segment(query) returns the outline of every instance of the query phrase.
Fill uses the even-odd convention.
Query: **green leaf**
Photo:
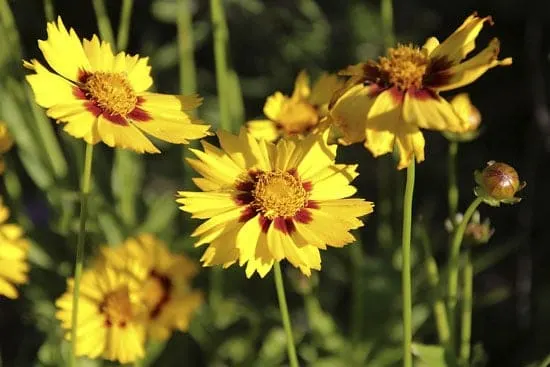
[[[448,367],[445,358],[445,352],[443,347],[435,345],[428,345],[416,343],[413,343],[412,349],[413,355],[419,359],[420,364],[417,364],[417,366],[422,367],[422,366],[429,367]]]

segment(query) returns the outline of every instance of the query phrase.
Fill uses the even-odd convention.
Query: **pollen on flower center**
[[[301,182],[298,178],[288,172],[280,171],[273,171],[271,172],[263,172],[259,174],[253,193],[254,199],[254,205],[262,212],[264,216],[270,219],[278,217],[292,217],[301,209],[305,207],[308,199],[308,195]]]
[[[137,101],[137,97],[125,74],[121,73],[96,72],[87,77],[83,87],[86,91],[87,97],[96,102],[98,106],[109,113],[124,116],[133,111],[136,106]]]
[[[283,130],[287,134],[298,134],[307,132],[312,127],[316,126],[319,118],[316,110],[312,105],[304,101],[298,101],[290,100],[281,107],[281,110],[277,119],[277,127]]]
[[[412,87],[418,88],[422,88],[422,81],[428,65],[428,58],[420,49],[411,45],[398,45],[397,48],[389,48],[387,57],[380,57],[378,65],[381,72],[388,75],[389,83],[396,86],[401,90],[405,90]]]
[[[107,316],[106,322],[108,326],[116,325],[124,328],[133,316],[132,307],[129,296],[129,292],[127,287],[122,287],[109,293],[105,296],[103,301],[100,305],[100,312]]]

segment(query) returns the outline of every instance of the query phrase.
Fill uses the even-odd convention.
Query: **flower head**
[[[474,175],[477,185],[474,191],[476,195],[483,198],[486,203],[493,206],[498,206],[502,203],[509,204],[513,204],[518,202],[522,199],[514,195],[526,186],[526,182],[521,182],[516,170],[508,164],[494,161],[489,161],[486,167],[481,171],[476,171]]]
[[[100,357],[122,363],[129,363],[144,356],[145,325],[143,318],[145,314],[143,305],[139,296],[142,284],[127,271],[122,271],[112,266],[108,263],[104,263],[84,272],[81,279],[79,304],[77,320],[78,324],[78,336],[76,348],[76,356]],[[56,316],[61,322],[62,327],[67,330],[66,338],[70,340],[70,334],[72,318],[72,306],[74,282],[72,278],[68,282],[68,290],[55,302],[58,309]]]
[[[105,247],[101,249],[105,260],[120,270],[127,269],[142,283],[140,295],[141,301],[147,308],[146,319],[148,334],[152,338],[164,340],[170,336],[172,329],[187,331],[192,315],[201,304],[203,299],[202,294],[191,289],[191,281],[198,271],[198,266],[184,255],[171,253],[164,243],[151,234],[142,234],[134,238],[129,238],[120,247]]]
[[[6,223],[10,213],[8,208],[4,206],[0,197],[0,294],[12,299],[17,298],[19,294],[15,286],[27,282],[27,275],[29,268],[27,261],[28,252],[30,245],[27,239],[23,235],[23,230],[19,225]]]
[[[198,159],[188,159],[189,164],[204,177],[193,180],[205,192],[179,191],[181,210],[191,213],[194,218],[208,219],[191,234],[200,237],[195,246],[210,243],[201,260],[205,266],[220,265],[227,267],[238,261],[241,266],[245,265],[248,278],[256,271],[263,277],[268,273],[274,262],[286,259],[309,277],[312,269],[321,270],[321,260],[319,250],[328,246],[341,247],[355,240],[349,231],[364,224],[357,218],[373,212],[373,204],[362,199],[348,198],[357,190],[349,183],[357,176],[356,165],[335,164],[336,146],[327,144],[328,130],[319,135],[311,134],[302,139],[282,139],[276,144],[262,140],[258,141],[243,129],[237,136],[218,131],[221,149],[202,141],[204,151],[192,150]]]
[[[8,131],[7,126],[4,122],[0,122],[0,155],[5,153],[9,150],[10,150],[13,145],[13,139]],[[3,173],[5,169],[5,165],[4,161],[0,156],[0,174],[2,174]]]
[[[91,40],[84,39],[82,43],[73,29],[67,31],[60,17],[56,22],[47,23],[48,40],[37,42],[53,73],[36,60],[24,62],[24,66],[36,73],[26,76],[35,94],[36,103],[47,109],[47,116],[66,123],[64,130],[71,135],[92,144],[102,141],[109,146],[130,149],[140,153],[158,153],[159,151],[143,133],[171,143],[182,144],[208,135],[209,126],[196,123],[186,112],[195,108],[201,103],[201,99],[195,96],[178,96],[153,93],[145,91],[153,84],[147,58],[127,55],[123,52],[114,55],[110,44],[100,40],[94,35]]]
[[[328,112],[327,108],[332,94],[343,85],[335,75],[327,74],[322,74],[315,84],[310,89],[309,75],[303,70],[296,78],[293,94],[289,97],[277,92],[268,98],[263,109],[265,116],[269,119],[248,121],[247,126],[249,131],[255,138],[273,141],[281,136],[291,136],[296,135],[301,136],[319,129],[327,116]]]
[[[464,233],[464,244],[468,246],[474,246],[486,244],[494,234],[495,230],[491,225],[489,217],[482,222],[481,221],[479,212],[475,210],[469,223],[468,223]],[[449,233],[453,233],[458,225],[462,222],[464,218],[462,213],[457,213],[453,222],[449,218],[445,222],[445,226]]]
[[[330,105],[330,116],[343,133],[342,143],[349,144],[364,141],[364,146],[377,156],[391,152],[396,143],[400,152],[399,168],[406,168],[414,155],[419,163],[424,160],[424,137],[419,128],[456,132],[463,132],[468,128],[467,123],[454,113],[452,106],[438,93],[458,88],[473,82],[489,69],[501,65],[511,65],[511,58],[498,60],[500,45],[498,39],[493,39],[486,48],[467,60],[462,62],[475,47],[475,40],[485,23],[493,23],[490,17],[479,18],[475,13],[467,18],[459,28],[441,44],[437,39],[432,37],[420,48],[410,45],[399,45],[395,48],[390,48],[386,56],[380,57],[378,61],[371,61],[350,66],[339,74],[350,76],[345,88],[336,93]]]
[[[444,136],[451,141],[462,142],[466,142],[471,141],[478,137],[480,133],[479,129],[482,119],[481,113],[472,103],[467,93],[460,93],[452,98],[450,103],[456,115],[463,121],[465,129],[461,132],[442,131]]]

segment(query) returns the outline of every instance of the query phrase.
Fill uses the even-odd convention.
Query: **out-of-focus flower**
[[[140,295],[142,284],[129,271],[122,271],[112,266],[108,263],[104,263],[91,269],[84,271],[81,280],[77,321],[78,325],[77,335],[76,355],[94,358],[102,357],[106,359],[123,363],[129,363],[144,357],[144,344],[146,332],[144,318],[146,314],[145,306],[142,302]],[[70,339],[72,315],[74,279],[69,279],[68,284],[68,290],[55,302],[58,309],[56,316],[61,322],[63,329],[67,330],[66,338]]]
[[[328,112],[327,108],[331,97],[335,91],[342,87],[343,83],[334,75],[323,73],[310,89],[309,75],[303,70],[297,77],[291,98],[279,92],[268,97],[263,110],[267,119],[248,121],[247,126],[249,131],[255,138],[273,141],[282,136],[291,136],[295,135],[302,136],[308,133],[317,131],[325,126],[324,121]]]
[[[489,217],[482,222],[481,221],[479,212],[475,211],[469,223],[468,223],[464,233],[464,244],[472,246],[484,244],[488,242],[494,233],[495,230],[491,226]],[[463,219],[463,215],[458,212],[454,220],[454,224],[449,218],[445,222],[445,227],[451,234],[455,229],[455,227],[459,225]]]
[[[0,155],[4,154],[5,153],[9,150],[10,150],[13,145],[13,139],[9,133],[7,127],[7,126],[4,122],[0,122]],[[0,174],[4,173],[5,167],[5,163],[1,156],[0,157]]]
[[[493,206],[498,206],[502,203],[509,204],[513,204],[518,202],[522,199],[515,196],[517,192],[521,190],[526,186],[526,182],[521,182],[515,169],[508,164],[494,161],[489,161],[486,167],[481,171],[476,171],[474,175],[477,185],[474,191],[476,195],[483,198],[484,202]]]
[[[450,102],[451,105],[454,111],[457,115],[464,123],[466,127],[464,131],[459,133],[457,132],[443,131],[443,135],[450,141],[463,142],[471,141],[478,137],[480,132],[479,128],[482,118],[480,111],[473,105],[468,94],[466,93],[462,93],[455,96]]]
[[[1,197],[0,200],[0,294],[12,299],[17,298],[19,294],[15,285],[26,283],[28,279],[27,275],[29,268],[27,257],[30,244],[24,236],[22,228],[16,224],[6,223],[10,214],[9,209],[3,205]]]
[[[74,137],[84,139],[87,143],[94,144],[101,141],[111,147],[130,149],[140,153],[158,153],[159,151],[143,133],[171,143],[184,144],[193,139],[198,139],[208,135],[209,126],[200,124],[186,113],[200,105],[201,99],[196,96],[181,96],[158,94],[145,91],[153,84],[147,58],[127,55],[123,52],[114,55],[110,44],[100,40],[94,35],[91,40],[84,39],[82,43],[73,29],[67,30],[59,16],[57,23],[53,22],[47,24],[48,39],[38,43],[44,57],[54,72],[50,71],[35,59],[23,65],[36,73],[26,77],[34,92],[36,102],[47,109],[47,116],[66,123],[64,130]]]
[[[147,308],[146,318],[148,335],[153,338],[163,340],[169,337],[174,328],[186,332],[193,314],[203,301],[202,293],[191,289],[191,281],[198,271],[198,265],[183,255],[170,252],[165,244],[152,234],[142,234],[134,238],[129,238],[120,247],[103,247],[102,252],[106,261],[110,263],[118,269],[130,271],[142,284],[140,294],[141,301]]]
[[[319,135],[311,134],[302,139],[282,139],[276,144],[262,140],[258,141],[242,128],[238,136],[218,131],[221,149],[202,141],[204,151],[192,150],[198,159],[188,159],[189,164],[204,177],[193,180],[205,192],[180,191],[177,202],[181,204],[181,210],[191,213],[194,218],[208,219],[191,234],[200,238],[196,245],[210,244],[201,260],[205,266],[220,265],[227,267],[238,261],[241,266],[246,265],[246,274],[249,278],[257,271],[262,278],[269,272],[274,262],[286,259],[309,277],[312,269],[320,270],[321,262],[319,250],[328,246],[341,247],[355,240],[349,231],[362,226],[363,222],[357,218],[373,212],[373,204],[362,199],[348,198],[357,191],[350,183],[357,175],[355,165],[335,164],[336,145],[327,145],[328,130]]]
[[[475,13],[467,18],[459,28],[441,44],[433,36],[420,48],[410,45],[399,45],[388,50],[387,56],[348,67],[339,74],[351,77],[343,89],[336,93],[330,104],[330,116],[343,133],[342,143],[349,144],[364,141],[364,146],[376,156],[392,152],[396,143],[400,153],[399,169],[407,167],[414,156],[419,163],[424,160],[424,138],[420,128],[443,131],[460,132],[467,130],[468,126],[454,111],[452,106],[438,93],[465,86],[475,81],[488,70],[496,66],[512,64],[512,58],[498,60],[500,45],[498,39],[493,39],[486,48],[467,60],[462,62],[475,47],[475,40],[485,23],[492,23],[491,17],[480,18]]]

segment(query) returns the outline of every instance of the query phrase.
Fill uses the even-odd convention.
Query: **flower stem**
[[[472,316],[473,294],[473,265],[470,250],[465,250],[465,259],[463,273],[463,287],[462,308],[461,331],[460,362],[460,366],[469,366],[471,336]]]
[[[279,307],[287,339],[287,352],[291,367],[299,367],[294,341],[289,313],[286,300],[285,292],[282,275],[280,264],[277,260],[274,265],[274,272],[276,289],[279,303]]]
[[[407,169],[407,175],[405,189],[403,209],[402,247],[402,287],[403,309],[403,367],[412,367],[412,304],[411,259],[411,239],[412,217],[412,208],[414,187],[415,175],[415,163],[414,156]]]
[[[44,0],[44,8],[45,18],[47,22],[49,22],[54,21],[55,13],[55,9],[53,4],[53,0]]]
[[[211,12],[211,18],[214,35],[214,49],[217,89],[220,112],[220,127],[227,131],[232,131],[232,125],[230,111],[228,88],[229,84],[229,77],[227,61],[227,54],[228,32],[223,5],[221,0],[210,0]]]
[[[352,266],[353,277],[352,284],[353,288],[352,297],[351,324],[350,327],[351,331],[352,343],[356,345],[360,342],[363,330],[365,329],[364,304],[363,300],[364,290],[363,270],[365,259],[362,247],[362,242],[360,243],[356,243],[350,246],[350,251]]]
[[[113,32],[108,16],[105,6],[104,0],[92,0],[93,5],[97,20],[98,29],[101,36],[102,40],[110,43],[113,48],[115,46]]]
[[[178,0],[177,28],[179,55],[180,90],[182,94],[190,95],[196,93],[197,89],[196,74],[196,67],[194,59],[194,42],[192,22],[191,5],[191,0]]]
[[[393,30],[393,9],[392,0],[381,0],[380,7],[381,7],[380,11],[381,15],[382,28],[383,38],[384,44],[386,48],[393,46],[395,42],[395,38]]]
[[[455,224],[455,217],[457,213],[458,202],[459,196],[459,192],[457,184],[456,169],[458,146],[458,142],[450,142],[449,146],[448,163],[448,179],[449,181],[448,196],[449,218],[452,223]]]
[[[133,6],[133,0],[122,0],[122,6],[120,16],[119,26],[117,36],[117,48],[120,52],[126,50],[128,43],[130,26],[132,10]]]
[[[85,240],[88,199],[90,191],[90,187],[93,155],[93,144],[87,144],[86,147],[84,168],[81,180],[81,202],[79,228],[77,243],[74,275],[73,298],[71,336],[72,351],[71,355],[70,364],[72,367],[76,367],[77,337],[78,335],[77,330],[78,324],[77,320],[78,316],[78,312],[80,285],[80,281],[82,273],[84,258],[84,250]]]
[[[448,305],[447,309],[449,314],[448,316],[451,332],[451,338],[455,337],[456,323],[456,307],[457,303],[458,281],[459,262],[460,248],[467,225],[476,209],[482,202],[484,198],[477,197],[470,205],[467,209],[461,222],[454,233],[451,245],[451,249],[449,261],[449,273],[447,294],[448,298]]]

